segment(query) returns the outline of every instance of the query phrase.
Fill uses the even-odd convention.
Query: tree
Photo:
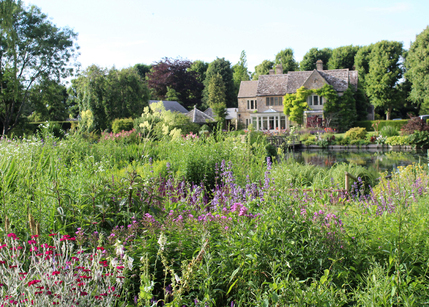
[[[273,69],[274,65],[274,62],[268,60],[264,60],[262,63],[256,66],[255,67],[255,71],[252,76],[253,81],[254,80],[258,80],[260,75],[267,75],[269,74],[269,70]]]
[[[231,67],[231,63],[223,58],[218,58],[210,63],[206,73],[206,78],[204,82],[205,88],[203,93],[204,95],[204,101],[208,106],[209,94],[208,88],[212,78],[219,73],[222,78],[225,88],[225,95],[226,103],[227,107],[236,107],[238,102],[234,90],[233,72]]]
[[[277,54],[275,58],[275,64],[281,64],[283,69],[283,73],[285,74],[289,71],[294,71],[298,70],[299,66],[297,62],[295,61],[293,53],[293,50],[289,48],[285,48],[287,49],[282,50],[278,53]]]
[[[308,109],[307,99],[308,95],[310,95],[312,91],[306,89],[302,86],[297,90],[295,94],[285,94],[283,103],[284,107],[284,114],[288,116],[290,121],[293,121],[299,124],[303,124],[303,115],[304,111]]]
[[[144,81],[146,78],[146,73],[147,75],[150,71],[152,67],[152,65],[140,64],[136,64],[135,66],[134,64],[134,69],[136,69],[139,74],[142,78]]]
[[[426,115],[429,111],[429,26],[419,34],[411,45],[407,55],[405,63],[408,71],[405,73],[405,77],[411,82],[411,87],[410,98],[416,105],[420,106],[421,112]]]
[[[369,58],[369,71],[365,78],[366,92],[371,102],[374,106],[382,108],[386,114],[386,119],[389,120],[394,107],[398,105],[401,93],[398,84],[403,75],[403,68],[400,61],[403,53],[403,46],[401,42],[391,41],[380,41],[373,45]]]
[[[209,65],[210,64],[200,60],[197,60],[193,62],[191,66],[188,70],[193,71],[197,73],[197,79],[200,83],[204,84],[204,81],[206,77],[206,72],[208,68]]]
[[[369,71],[369,64],[371,52],[373,48],[373,44],[370,45],[361,47],[356,54],[355,59],[355,67],[358,72],[359,78],[359,83],[363,85],[364,88],[366,88],[366,83],[365,78]]]
[[[120,70],[113,68],[109,70],[93,65],[87,68],[78,78],[72,80],[72,87],[68,90],[72,100],[79,105],[79,112],[90,110],[93,116],[93,125],[94,129],[104,130],[109,128],[114,119],[119,118],[138,117],[147,105],[149,98],[149,93],[146,85],[138,73],[134,68],[128,68]]]
[[[250,79],[250,75],[248,71],[247,64],[247,58],[244,49],[241,53],[240,59],[238,63],[237,64],[233,66],[233,76],[235,91],[235,95],[237,98],[239,90],[241,82],[242,81],[249,81]]]
[[[192,62],[188,60],[165,58],[153,66],[151,72],[147,74],[148,81],[148,85],[158,99],[162,100],[166,98],[168,88],[175,89],[179,99],[183,106],[189,109],[195,105],[199,105],[201,101],[203,86],[198,80],[198,76],[196,72],[188,69],[192,66]]]
[[[44,79],[40,82],[32,87],[29,93],[28,106],[31,111],[31,120],[36,121],[63,121],[67,119],[70,113],[76,113],[72,109],[72,105],[69,104],[67,89],[65,86],[53,80],[48,79]]]
[[[356,46],[351,45],[347,46],[344,46],[336,48],[332,50],[332,54],[327,64],[328,64],[328,69],[332,70],[333,69],[344,69],[348,68],[348,69],[352,70],[354,65],[355,60],[355,56],[359,49],[359,46]]]
[[[226,104],[225,85],[222,79],[222,76],[218,73],[210,79],[210,83],[208,87],[208,104],[213,110],[216,115],[216,120],[222,122],[225,120],[226,114]]]
[[[28,100],[30,88],[42,78],[60,79],[71,75],[72,69],[68,64],[77,55],[77,48],[74,41],[78,35],[68,28],[59,28],[52,24],[46,15],[42,13],[40,9],[34,6],[24,7],[21,1],[9,0],[2,0],[0,5],[0,118],[2,125],[2,135],[7,134],[15,127]]]
[[[332,50],[329,48],[325,48],[320,50],[317,48],[311,48],[304,56],[302,61],[300,63],[300,70],[303,71],[310,71],[316,69],[316,64],[317,60],[322,60],[324,64],[324,67],[327,68],[327,65],[330,58],[332,54]]]

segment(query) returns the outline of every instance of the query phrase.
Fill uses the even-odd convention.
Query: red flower
[[[58,235],[55,233],[50,234],[48,235],[52,237]]]
[[[54,271],[53,270],[52,275],[59,275],[60,273],[60,271]]]

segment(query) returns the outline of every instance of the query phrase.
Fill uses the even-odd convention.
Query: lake
[[[330,167],[334,164],[343,162],[352,163],[370,168],[372,167],[380,172],[384,171],[391,172],[396,170],[398,166],[406,166],[415,163],[419,163],[428,165],[428,153],[426,150],[416,151],[376,151],[354,150],[345,150],[341,151],[335,150],[315,149],[317,150],[306,149],[308,150],[298,150],[285,153],[285,159],[293,159],[298,162],[304,164],[311,164],[326,167]]]

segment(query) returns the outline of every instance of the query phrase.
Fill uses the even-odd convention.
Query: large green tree
[[[222,76],[218,73],[212,77],[208,86],[208,104],[213,110],[216,115],[216,120],[222,122],[223,122],[226,116],[226,104],[225,85],[222,79]]]
[[[316,69],[316,64],[317,60],[322,60],[324,65],[324,68],[327,69],[327,65],[330,58],[332,54],[332,50],[329,48],[320,49],[316,48],[311,48],[304,56],[302,61],[300,63],[300,70],[303,71],[310,71]]]
[[[411,83],[411,87],[410,98],[415,104],[419,106],[422,113],[427,114],[429,111],[429,26],[422,32],[416,36],[416,40],[412,43],[408,52],[405,63],[407,68],[405,76]]]
[[[249,81],[250,79],[250,75],[247,66],[247,58],[244,49],[241,53],[239,62],[235,65],[233,67],[233,78],[234,84],[235,96],[238,96],[239,89],[240,87],[241,81]]]
[[[25,7],[21,1],[9,0],[1,0],[0,5],[0,119],[2,126],[2,135],[8,134],[16,125],[28,100],[30,88],[43,78],[59,79],[70,75],[72,68],[68,63],[77,56],[78,47],[74,44],[77,34],[68,28],[59,28],[50,22],[47,16],[36,6]]]
[[[205,88],[203,93],[204,95],[204,102],[208,107],[209,93],[208,88],[212,78],[218,74],[221,76],[225,87],[225,93],[226,103],[227,107],[237,107],[237,97],[234,90],[233,72],[231,67],[231,63],[223,58],[218,58],[210,63],[206,73],[206,78],[204,82]]]
[[[30,120],[35,121],[65,121],[72,113],[72,116],[76,115],[72,105],[70,105],[70,101],[68,98],[67,88],[54,80],[45,79],[32,87],[29,94],[28,105],[28,109],[31,110],[31,116]]]
[[[252,75],[252,80],[258,80],[260,75],[268,75],[270,70],[273,69],[274,65],[274,62],[268,60],[264,60],[262,63],[256,66],[255,67],[255,71]]]
[[[366,75],[368,74],[369,70],[369,65],[371,53],[372,50],[374,45],[372,43],[371,45],[363,46],[360,48],[356,54],[355,59],[355,67],[358,72],[359,78],[359,83],[366,87]]]
[[[360,47],[358,46],[348,45],[350,46],[344,46],[336,48],[332,50],[332,54],[327,64],[328,64],[328,69],[345,69],[347,68],[351,70],[353,69],[355,60],[355,56],[358,51]]]
[[[102,130],[109,129],[114,119],[131,117],[135,118],[140,116],[149,99],[149,93],[145,82],[134,68],[128,68],[120,70],[113,68],[109,70],[93,65],[87,68],[80,76],[72,81],[72,86],[69,90],[69,94],[74,101],[79,105],[79,112],[90,110],[94,117],[94,128]]]
[[[403,76],[403,67],[401,62],[401,58],[403,54],[403,46],[401,42],[391,41],[382,41],[375,43],[369,56],[369,70],[365,77],[365,90],[372,104],[385,112],[387,121],[390,119],[393,108],[399,104],[402,94],[400,89],[398,86],[400,80]]]
[[[276,54],[275,61],[275,65],[280,64],[281,64],[283,69],[283,73],[285,74],[289,71],[294,71],[298,70],[299,66],[297,61],[296,61],[294,57],[293,51],[291,48],[287,48],[283,50],[282,50]]]
[[[197,60],[192,63],[190,68],[187,70],[192,71],[193,71],[197,73],[197,77],[196,77],[199,82],[203,84],[206,77],[206,73],[209,65],[210,64],[200,60]]]

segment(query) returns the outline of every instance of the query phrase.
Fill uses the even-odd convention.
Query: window
[[[278,97],[275,97],[274,100],[274,105],[276,105],[277,107],[278,103]]]
[[[247,100],[247,109],[250,110],[256,110],[257,108],[257,100]]]
[[[319,105],[323,105],[323,99],[324,101],[323,97],[320,97],[316,95],[311,95],[313,96],[308,96],[307,101],[308,105],[310,106],[314,105],[315,106]]]

